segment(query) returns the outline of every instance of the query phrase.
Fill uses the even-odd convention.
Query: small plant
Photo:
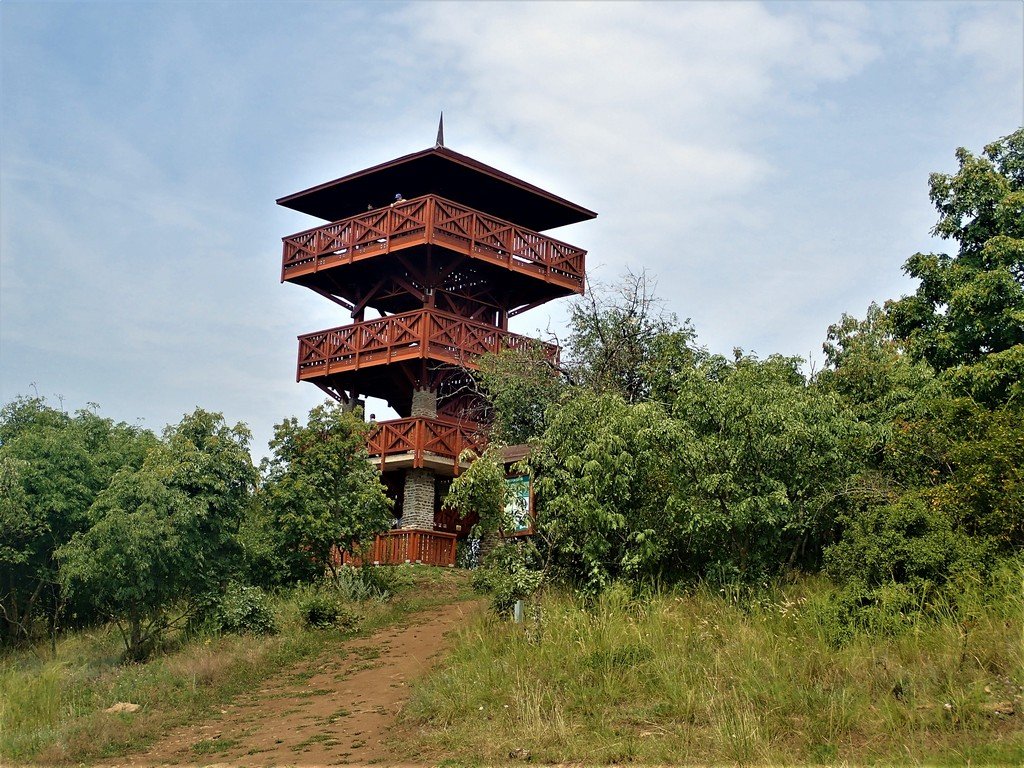
[[[473,573],[473,585],[476,590],[491,594],[492,607],[497,614],[508,614],[518,600],[525,600],[537,592],[544,580],[544,572],[535,569],[536,550],[532,542],[514,541],[497,547],[485,558],[484,565]]]
[[[222,633],[231,633],[240,634],[247,633],[264,635],[277,633],[277,617],[269,602],[267,594],[261,588],[235,583],[231,583],[217,602],[213,612],[213,623],[216,630]]]
[[[343,567],[338,570],[333,583],[338,595],[349,601],[356,602],[362,602],[368,600],[376,600],[383,601],[389,599],[396,591],[400,585],[397,573],[393,568],[370,566],[365,566],[359,568]]]
[[[358,625],[360,618],[358,613],[345,605],[338,594],[324,589],[315,589],[299,600],[299,609],[302,619],[306,625],[315,628],[323,629],[335,627],[345,630],[353,629]]]

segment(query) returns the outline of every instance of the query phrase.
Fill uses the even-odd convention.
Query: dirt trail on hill
[[[402,625],[383,628],[371,636],[350,640],[335,651],[300,663],[268,680],[262,689],[240,696],[225,708],[220,719],[177,729],[152,746],[148,752],[123,761],[121,765],[146,766],[177,764],[268,766],[273,765],[340,765],[363,764],[388,765],[397,762],[387,737],[396,715],[409,696],[408,682],[429,670],[448,646],[444,635],[464,624],[470,614],[480,609],[480,602],[445,605],[411,617]]]

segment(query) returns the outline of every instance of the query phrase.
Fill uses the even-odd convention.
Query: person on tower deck
[[[391,204],[391,208],[398,204],[406,202],[405,198],[403,197],[401,193],[396,193],[394,200]]]

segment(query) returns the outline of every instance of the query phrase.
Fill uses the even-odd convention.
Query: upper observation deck
[[[510,315],[555,298],[584,292],[585,250],[435,195],[427,195],[372,210],[283,238],[282,280],[301,284],[339,299],[352,308],[370,307],[388,312],[404,312],[423,305],[433,292],[460,302],[468,296],[510,310]]]

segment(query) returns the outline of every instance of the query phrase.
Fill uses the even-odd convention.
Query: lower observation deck
[[[388,421],[378,423],[367,439],[367,446],[371,459],[375,461],[382,471],[403,468],[429,468],[444,474],[457,474],[467,466],[459,462],[459,457],[466,448],[479,452],[485,447],[485,440],[479,425],[440,418],[415,417]]]
[[[364,552],[354,555],[344,553],[341,561],[344,565],[359,566],[372,564],[381,565],[412,563],[451,567],[455,566],[457,539],[456,534],[418,529],[396,529],[376,536],[373,542]]]
[[[508,350],[527,350],[539,347],[550,360],[557,362],[559,349],[555,346],[435,309],[422,309],[300,336],[297,372],[297,381],[310,381],[325,389],[352,392],[384,398],[402,415],[408,415],[408,399],[412,386],[437,387],[442,399],[453,394],[456,387],[441,387],[441,379],[466,381],[466,369],[475,369],[480,355]]]

